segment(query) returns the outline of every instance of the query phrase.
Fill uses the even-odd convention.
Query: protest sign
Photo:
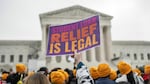
[[[47,52],[47,56],[54,55],[60,55],[69,54],[73,54],[74,50],[78,50],[76,51],[79,52],[96,46],[100,45],[100,29],[99,20],[99,16],[94,16],[89,18],[88,18],[81,21],[80,21],[73,23],[62,25],[54,26],[50,26],[48,32],[49,32],[48,35],[48,41]]]

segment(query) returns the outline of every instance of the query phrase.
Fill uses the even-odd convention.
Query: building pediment
[[[112,19],[113,17],[109,15],[102,13],[96,11],[88,8],[83,7],[83,6],[76,5],[74,6],[65,8],[54,11],[49,12],[41,14],[40,15],[41,18],[53,17],[58,18],[56,17],[63,18],[85,18],[90,16],[99,15],[103,18],[103,17],[108,19]]]

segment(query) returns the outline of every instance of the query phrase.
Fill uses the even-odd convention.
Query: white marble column
[[[91,62],[92,61],[91,56],[92,58],[92,54],[90,53],[92,53],[92,49],[90,49],[86,51],[86,58],[87,62]]]
[[[45,25],[41,25],[43,26],[42,29],[42,43],[41,47],[42,53],[39,58],[39,60],[44,61],[46,61],[46,44],[47,38],[47,34],[48,30],[47,32],[47,26]],[[45,62],[46,63],[45,66],[48,64]]]
[[[109,41],[109,45],[108,43],[109,47],[109,60],[110,62],[113,57],[112,47],[112,43],[111,30],[111,26],[108,26],[108,31]]]
[[[106,61],[105,58],[106,54],[105,56],[105,51],[104,48],[105,50],[104,46],[105,48],[104,43],[105,45],[104,41],[104,37],[103,26],[101,26],[100,31],[100,62],[105,62]]]
[[[61,57],[61,65],[63,66],[68,64],[66,60],[66,56],[64,55],[62,56]]]
[[[82,56],[82,60],[85,64],[86,63],[88,62],[86,58],[86,51],[83,51],[81,52]]]
[[[105,26],[104,29],[105,27],[105,32],[104,30],[105,36],[104,35],[105,39],[104,43],[105,41],[105,48],[106,60],[109,61],[111,60],[113,56],[112,51],[112,44],[111,35],[111,31],[110,26]]]
[[[91,51],[91,60],[92,62],[96,62],[96,57],[95,48],[92,48]]]
[[[99,46],[95,48],[95,61],[100,62],[101,59],[100,58],[101,51],[100,50],[100,46]]]
[[[96,53],[95,48],[92,48],[91,51],[91,63],[90,61],[91,66],[97,66],[98,62],[99,63],[96,59]]]
[[[47,58],[51,60],[49,61],[45,61],[48,63],[46,63],[48,68],[51,70],[52,69],[58,66],[55,66],[59,63],[56,62],[56,57],[55,56],[53,57],[48,58],[50,57]]]
[[[44,58],[46,55],[46,38],[47,40],[46,35],[46,27],[47,26],[41,25],[45,27],[42,28],[42,42],[41,49],[42,47],[41,51],[42,49],[42,54],[40,58],[38,59],[46,59]]]

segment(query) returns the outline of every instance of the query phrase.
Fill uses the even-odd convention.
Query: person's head
[[[150,74],[150,65],[145,65],[144,68],[144,73],[146,74]]]
[[[65,81],[68,82],[69,76],[69,74],[65,71],[61,69],[62,70],[57,70],[60,72],[65,76]]]
[[[93,66],[89,68],[89,70],[91,77],[95,80],[99,78],[100,76],[100,75],[97,70],[97,67]]]
[[[35,74],[35,72],[31,71],[32,72],[28,72],[28,76],[31,76]]]
[[[137,68],[136,68],[132,70],[135,74],[136,72],[138,76],[141,76],[141,71]]]
[[[26,66],[24,64],[20,63],[19,63],[17,64],[16,65],[16,72],[19,73],[24,73],[26,70]]]
[[[119,71],[122,75],[126,75],[131,72],[131,66],[125,62],[124,61],[120,61],[117,65]]]
[[[123,61],[120,61],[117,65],[117,66],[119,70],[122,75],[126,75],[127,77],[128,82],[132,83],[130,84],[135,84],[135,80],[134,77],[131,66],[127,63]]]
[[[117,77],[117,72],[115,70],[111,70],[109,77],[111,80],[115,80]]]
[[[100,77],[108,77],[110,75],[111,69],[108,64],[104,63],[98,65],[98,70]]]
[[[7,73],[3,73],[1,77],[3,81],[4,79],[4,82],[7,78],[9,74]]]
[[[76,69],[73,69],[72,72],[74,77],[76,77]]]
[[[70,84],[71,82],[75,77],[73,74],[73,71],[71,69],[67,68],[65,68],[64,71],[67,72],[67,73],[69,77],[68,76],[68,80],[67,84]]]
[[[65,68],[64,71],[67,72],[69,76],[72,75],[73,75],[72,72],[72,70],[68,68]]]
[[[65,82],[65,76],[62,72],[58,71],[52,71],[49,76],[49,80],[50,79],[52,84],[65,84],[66,80]]]
[[[47,76],[48,72],[48,68],[46,67],[42,67],[37,71]]]
[[[50,84],[49,80],[47,78],[44,74],[39,73],[35,73],[35,74],[29,77],[25,80],[24,84]]]

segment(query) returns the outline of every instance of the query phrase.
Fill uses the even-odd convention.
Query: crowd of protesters
[[[76,54],[74,57],[75,61],[75,65],[74,69],[67,69],[69,68],[64,69],[64,70],[58,67],[57,67],[53,69],[49,72],[48,68],[46,67],[41,67],[38,71],[34,72],[28,72],[27,74],[27,67],[23,64],[20,63],[16,64],[16,73],[3,72],[1,78],[0,84],[150,84],[150,65],[146,65],[144,66],[144,70],[143,72],[138,69],[139,68],[134,69],[127,63],[123,61],[118,62],[117,67],[118,68],[116,71],[110,68],[109,64],[105,63],[101,63],[97,66],[92,66],[88,68],[84,65],[87,65],[82,62],[82,55],[80,54]]]

